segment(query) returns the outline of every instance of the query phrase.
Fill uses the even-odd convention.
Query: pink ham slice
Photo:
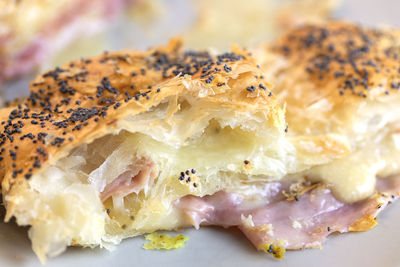
[[[107,184],[103,191],[100,193],[100,197],[103,202],[113,195],[125,196],[133,192],[138,193],[151,183],[158,176],[158,172],[156,168],[156,164],[151,160],[142,158],[133,164],[130,169],[121,174],[115,179],[111,183]]]
[[[198,228],[200,224],[207,225],[216,225],[226,227],[237,226],[258,249],[261,244],[279,244],[288,249],[300,249],[320,246],[329,234],[336,232],[344,233],[352,230],[352,225],[361,219],[366,217],[375,218],[378,214],[382,210],[399,196],[400,186],[400,177],[391,177],[393,178],[378,179],[377,184],[378,194],[360,202],[349,204],[342,203],[335,199],[330,190],[324,187],[319,187],[302,195],[297,201],[288,201],[281,192],[288,187],[275,183],[275,188],[279,187],[279,193],[269,194],[265,200],[265,204],[254,207],[250,202],[237,195],[220,191],[213,195],[202,197],[186,196],[175,202],[175,206],[188,217],[188,222]],[[250,214],[254,225],[244,224],[243,217],[249,218]]]

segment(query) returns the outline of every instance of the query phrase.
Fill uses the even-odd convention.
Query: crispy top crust
[[[188,93],[211,104],[221,104],[221,110],[227,106],[238,112],[263,111],[283,133],[283,113],[269,90],[270,86],[264,79],[261,72],[247,52],[237,49],[230,53],[213,56],[206,52],[182,52],[180,40],[172,40],[169,45],[155,48],[145,52],[129,51],[110,53],[106,52],[100,56],[78,60],[40,75],[31,84],[29,97],[15,107],[1,110],[0,114],[3,119],[0,140],[1,165],[0,174],[3,179],[3,193],[8,191],[11,184],[19,180],[28,179],[44,166],[67,154],[74,147],[104,135],[117,131],[115,125],[118,120],[128,115],[133,115],[148,110],[162,102],[174,102],[179,95]],[[234,79],[235,86],[230,86]]]
[[[287,104],[287,114],[286,119],[289,125],[289,134],[304,134],[347,133],[354,132],[354,126],[360,117],[374,116],[375,106],[379,103],[386,103],[399,101],[400,96],[398,92],[400,88],[399,32],[394,30],[378,30],[361,27],[357,25],[345,22],[333,21],[316,25],[307,25],[290,30],[275,43],[259,54],[255,53],[269,76],[273,77],[275,86],[274,92],[282,102]],[[368,110],[360,115],[360,108],[370,105],[375,105]]]
[[[302,69],[311,81],[327,95],[340,101],[345,97],[349,99],[356,97],[373,99],[383,94],[396,93],[400,87],[400,66],[399,55],[400,49],[399,32],[391,30],[386,31],[363,28],[357,25],[344,22],[333,21],[329,23],[320,25],[309,25],[290,31],[282,37],[273,49],[277,52],[282,54],[290,61],[291,67]]]

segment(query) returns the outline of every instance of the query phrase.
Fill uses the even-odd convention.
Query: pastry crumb
[[[159,250],[163,249],[167,250],[176,249],[182,247],[184,247],[185,242],[189,239],[188,237],[180,234],[175,237],[173,237],[167,234],[160,234],[156,232],[144,236],[146,240],[150,241],[149,243],[145,243],[143,246],[144,249],[151,250]]]
[[[272,244],[261,244],[259,248],[265,252],[266,253],[270,254],[275,258],[279,259],[283,259],[284,253],[285,255],[286,249],[282,246],[280,246]]]

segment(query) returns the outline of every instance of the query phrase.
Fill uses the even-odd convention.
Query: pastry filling
[[[273,244],[292,249],[318,246],[331,232],[368,229],[375,225],[374,217],[380,208],[398,196],[399,183],[384,179],[390,186],[380,192],[387,192],[384,196],[376,197],[374,193],[377,189],[375,175],[372,180],[354,175],[358,182],[343,180],[337,185],[330,181],[332,172],[339,176],[343,161],[351,161],[360,156],[364,157],[363,162],[374,164],[379,160],[384,162],[373,168],[373,174],[390,174],[398,172],[399,160],[398,138],[396,134],[391,132],[374,143],[341,159],[336,160],[295,173],[290,173],[295,151],[290,143],[284,143],[275,138],[265,138],[245,129],[222,125],[216,120],[211,120],[200,133],[181,142],[168,142],[168,135],[155,127],[153,136],[137,132],[133,133],[123,129],[118,135],[107,135],[75,149],[68,155],[33,177],[29,182],[32,190],[20,200],[30,203],[20,207],[36,206],[30,210],[16,211],[18,222],[31,222],[30,234],[35,252],[39,254],[55,255],[75,242],[85,245],[100,243],[104,246],[119,242],[124,238],[158,230],[174,230],[182,227],[206,225],[233,226],[239,227],[258,249],[267,244]],[[361,191],[372,184],[372,191],[360,201],[343,201],[335,191],[337,186],[361,186]],[[31,220],[38,217],[37,212],[58,218],[50,221]],[[357,228],[352,224],[361,219],[363,224]],[[165,139],[159,142],[163,133]]]
[[[118,195],[124,197],[130,193],[134,193],[138,194],[142,190],[147,191],[149,186],[154,180],[158,175],[158,171],[154,162],[148,159],[143,158],[138,160],[133,164],[129,166],[129,169],[121,174],[110,183],[106,185],[104,189],[100,193],[100,197],[103,202],[112,196]]]
[[[322,184],[302,184],[299,191],[292,192],[287,183],[271,183],[266,187],[265,196],[261,201],[254,201],[251,196],[245,196],[233,193],[228,193],[221,191],[205,197],[186,196],[175,202],[175,208],[179,209],[187,222],[197,228],[201,225],[214,225],[226,227],[237,226],[258,249],[264,244],[273,244],[282,246],[288,249],[298,249],[318,247],[323,243],[328,235],[335,232],[364,231],[371,229],[377,224],[375,218],[378,212],[393,201],[398,198],[400,190],[400,177],[380,179],[376,188],[380,193],[355,203],[344,203],[337,200],[326,186]],[[294,199],[288,198],[287,192],[295,193]],[[302,193],[301,187],[306,188],[306,192]]]

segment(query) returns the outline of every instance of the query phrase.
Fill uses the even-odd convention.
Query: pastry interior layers
[[[106,247],[118,243],[124,238],[158,230],[173,230],[191,225],[198,227],[199,223],[176,206],[177,201],[188,195],[203,197],[221,192],[232,193],[248,201],[244,212],[267,204],[272,185],[277,182],[293,184],[299,183],[326,184],[339,198],[348,201],[364,199],[375,191],[375,174],[388,175],[399,171],[400,134],[394,129],[378,136],[368,145],[352,153],[335,160],[321,152],[325,150],[326,142],[322,145],[307,139],[294,138],[287,140],[275,134],[255,130],[252,122],[236,116],[236,123],[215,119],[198,123],[182,123],[179,127],[186,128],[185,137],[174,135],[179,129],[166,125],[162,118],[166,115],[167,104],[161,104],[158,108],[120,121],[121,130],[119,134],[105,136],[76,148],[68,155],[32,177],[29,183],[30,189],[19,196],[19,207],[14,212],[20,224],[28,223],[32,218],[36,218],[29,233],[35,250],[39,254],[45,251],[48,256],[59,254],[69,243],[91,246],[99,243]],[[187,122],[190,108],[184,109],[173,118]],[[151,132],[142,130],[152,124]],[[35,214],[42,214],[38,219]]]

